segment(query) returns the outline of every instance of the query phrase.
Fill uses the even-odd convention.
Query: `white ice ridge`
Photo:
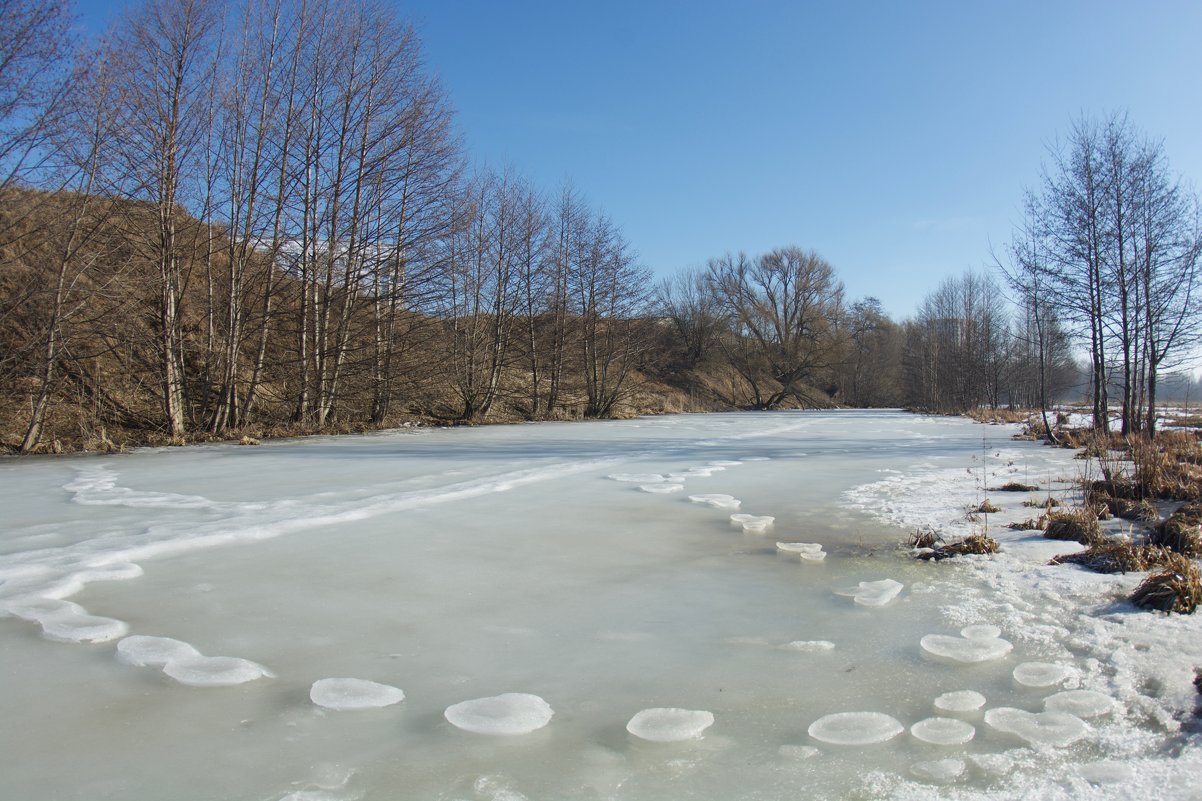
[[[554,713],[551,707],[539,696],[523,693],[506,693],[496,696],[469,700],[447,707],[444,713],[446,720],[456,727],[474,733],[507,736],[527,734],[542,728],[549,723]]]
[[[1099,692],[1088,690],[1081,689],[1064,691],[1051,695],[1044,699],[1045,710],[1049,712],[1061,712],[1070,714],[1080,718],[1090,718],[1103,716],[1112,713],[1117,706],[1117,702],[1112,697]]]
[[[3,604],[2,613],[39,624],[45,637],[59,642],[82,643],[100,643],[118,639],[128,633],[128,626],[124,621],[88,614],[81,605],[55,598],[27,598]]]
[[[1078,717],[1064,712],[1050,712],[1034,713],[1007,707],[999,707],[987,711],[984,718],[986,723],[996,730],[1014,735],[1032,745],[1044,745],[1058,747],[1070,745],[1086,737],[1090,730],[1088,725]]]
[[[1009,653],[1013,646],[1009,641],[1000,638],[1000,630],[993,626],[977,625],[965,627],[959,637],[948,635],[926,635],[920,641],[920,646],[923,651],[933,656],[959,663],[972,664],[1000,659]]]
[[[939,760],[918,762],[911,765],[911,773],[917,778],[937,783],[950,782],[960,777],[967,767],[963,760],[952,758]]]
[[[1073,673],[1073,669],[1061,664],[1041,662],[1025,662],[1016,666],[1012,673],[1014,680],[1019,684],[1027,687],[1038,688],[1050,687],[1061,683]]]
[[[727,468],[720,466],[700,466],[687,468],[686,470],[670,473],[666,475],[666,480],[677,481],[684,481],[691,478],[709,477],[718,472],[724,471]]]
[[[706,467],[716,467],[723,468],[741,465],[743,460],[715,460],[708,463]]]
[[[640,711],[631,718],[626,727],[629,733],[641,739],[653,742],[680,742],[699,738],[715,721],[713,714],[709,711],[674,708],[653,708]]]
[[[404,692],[397,687],[358,678],[324,678],[314,682],[310,691],[310,699],[316,705],[332,710],[343,711],[385,707],[398,703],[405,698]]]
[[[892,579],[883,579],[876,581],[862,581],[851,587],[839,588],[832,590],[835,594],[845,597],[851,597],[857,605],[873,607],[880,607],[887,604],[899,595],[905,585]]]
[[[754,533],[760,533],[764,532],[774,523],[775,519],[773,516],[758,516],[738,513],[730,516],[732,524],[740,525],[745,532]]]
[[[810,641],[794,641],[788,643],[781,647],[787,650],[802,652],[828,652],[836,648],[835,643],[824,640],[814,640]]]
[[[643,484],[638,488],[642,491],[655,494],[668,494],[680,491],[684,489],[684,485],[679,483],[660,483],[656,484]]]
[[[889,715],[873,712],[846,712],[827,715],[809,725],[808,732],[811,737],[822,742],[838,745],[866,745],[886,742],[904,731],[904,726]]]
[[[944,712],[957,713],[966,713],[975,711],[981,708],[987,701],[984,695],[972,690],[965,690],[945,693],[937,697],[934,702],[935,708]]]
[[[206,522],[187,521],[159,523],[146,529],[122,528],[102,531],[85,542],[0,555],[0,602],[26,601],[35,597],[64,598],[78,593],[91,581],[133,578],[142,573],[137,560],[267,539],[320,527],[374,518],[384,514],[467,500],[619,464],[619,457],[561,460],[431,488],[397,491],[396,486],[384,485],[374,494],[357,494],[342,499],[329,494],[264,502],[217,501],[197,496],[142,490],[119,486],[119,475],[105,463],[78,469],[75,479],[63,485],[76,504],[135,508],[204,508],[214,517]]]
[[[964,721],[952,718],[940,717],[931,717],[915,723],[911,728],[911,734],[917,739],[930,744],[939,745],[959,745],[969,742],[975,735],[975,727]]]
[[[688,496],[689,500],[695,503],[706,505],[720,509],[738,509],[742,502],[730,495],[722,494],[700,494]]]

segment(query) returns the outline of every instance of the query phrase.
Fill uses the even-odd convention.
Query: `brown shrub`
[[[1150,543],[1164,547],[1191,558],[1202,557],[1202,503],[1197,502],[1185,504],[1173,513],[1160,526],[1153,530],[1149,538]]]
[[[1103,537],[1097,516],[1087,509],[1075,509],[1071,510],[1052,510],[1046,516],[1043,536],[1049,539],[1075,541],[1087,545],[1103,542]]]
[[[1191,614],[1202,602],[1202,576],[1196,564],[1189,558],[1177,553],[1168,553],[1161,569],[1147,577],[1133,592],[1129,599],[1138,607],[1170,613]]]
[[[1040,488],[1036,485],[1029,485],[1018,482],[1008,482],[997,488],[998,491],[1015,492],[1037,492]]]
[[[1130,542],[1106,542],[1092,545],[1084,551],[1056,556],[1048,563],[1052,565],[1065,564],[1077,564],[1097,573],[1120,573],[1145,571],[1157,565],[1165,563],[1167,550],[1147,545],[1136,545]]]
[[[919,554],[918,558],[929,560],[933,559],[937,561],[957,556],[971,554],[980,555],[997,553],[999,549],[998,542],[987,535],[978,533]]]

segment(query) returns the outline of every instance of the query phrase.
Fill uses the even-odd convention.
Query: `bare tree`
[[[732,328],[732,335],[723,345],[730,362],[751,388],[755,408],[774,409],[791,396],[802,403],[815,403],[812,384],[825,380],[842,357],[843,333],[840,326],[844,290],[831,265],[814,252],[795,247],[785,247],[770,252],[753,261],[742,255],[711,260],[708,267],[708,281]]]

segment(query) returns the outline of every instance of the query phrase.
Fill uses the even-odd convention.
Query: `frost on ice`
[[[918,762],[911,766],[911,772],[916,778],[938,783],[949,782],[961,776],[966,768],[965,762],[959,759],[948,759]]]
[[[1061,712],[1070,714],[1080,718],[1090,718],[1103,716],[1111,713],[1116,708],[1116,702],[1112,697],[1096,691],[1079,689],[1059,692],[1046,698],[1044,702],[1045,710],[1049,712]]]
[[[446,708],[444,716],[453,726],[474,733],[507,736],[526,734],[545,727],[550,721],[554,713],[546,701],[536,695],[523,693],[506,693],[496,696],[470,700],[458,703]]]
[[[765,531],[774,523],[775,519],[773,516],[758,516],[747,514],[732,514],[730,517],[732,524],[740,525],[745,532],[754,533],[761,533]]]
[[[835,643],[824,640],[815,640],[811,641],[795,641],[788,643],[782,647],[787,650],[802,652],[828,652],[836,648]]]
[[[960,663],[972,664],[1000,659],[1008,654],[1013,647],[1010,642],[999,637],[1000,630],[991,626],[968,626],[961,630],[961,636],[941,635],[926,635],[920,641],[920,646],[924,652],[936,657]]]
[[[975,711],[981,708],[987,702],[985,696],[975,691],[967,690],[944,693],[934,700],[934,706],[941,711],[953,713],[966,713]]]
[[[827,554],[820,543],[786,542],[777,542],[776,546],[779,552],[799,555],[802,562],[820,562],[824,560]]]
[[[684,489],[684,485],[679,483],[649,483],[640,485],[639,489],[645,492],[655,494],[668,494],[680,491]]]
[[[702,710],[691,710],[676,708],[652,708],[640,711],[631,718],[626,727],[629,733],[641,739],[653,742],[678,742],[699,738],[714,722],[713,713]]]
[[[199,687],[212,687],[233,686],[273,675],[263,665],[242,658],[218,656],[205,656],[197,654],[192,656],[187,655],[170,659],[163,667],[164,673],[182,684]]]
[[[741,506],[741,501],[727,494],[700,494],[688,496],[690,501],[720,509],[737,509]]]
[[[975,735],[975,727],[964,721],[956,719],[943,717],[931,717],[915,723],[911,728],[911,734],[917,739],[933,745],[959,745],[971,741]]]
[[[824,716],[810,725],[808,732],[811,737],[822,742],[838,745],[866,745],[886,742],[904,731],[902,724],[889,715],[873,712],[845,712]]]
[[[876,581],[863,581],[853,587],[834,589],[835,594],[853,598],[854,602],[859,605],[873,607],[880,607],[887,604],[899,595],[905,585],[892,579],[883,579]]]
[[[1061,747],[1073,744],[1088,735],[1089,727],[1084,721],[1074,715],[1062,712],[1052,712],[1034,713],[1006,706],[988,710],[985,714],[985,722],[996,730],[1014,735],[1032,745],[1043,745]]]
[[[143,635],[132,635],[120,640],[117,645],[117,659],[123,663],[135,666],[145,666],[162,667],[175,658],[200,656],[200,652],[190,644],[173,638]]]
[[[332,710],[343,711],[386,707],[404,700],[404,692],[398,688],[368,680],[353,678],[325,678],[314,682],[310,691],[310,699],[314,704]]]
[[[1050,687],[1061,683],[1073,673],[1071,668],[1061,664],[1041,662],[1026,662],[1016,666],[1012,674],[1015,681],[1019,684],[1027,687],[1038,688]]]

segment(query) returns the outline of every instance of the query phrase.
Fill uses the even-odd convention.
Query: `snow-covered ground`
[[[1201,619],[1140,613],[1122,600],[1140,576],[1100,576],[1045,561],[1075,547],[1002,526],[1037,514],[1016,495],[989,490],[1012,479],[1064,497],[1081,466],[1067,452],[1009,440],[1014,428],[881,411],[670,416],[625,422],[512,426],[146,451],[120,457],[33,460],[0,464],[0,612],[0,767],[5,797],[73,799],[250,799],[308,801],[392,799],[868,799],[1199,798],[1202,750],[1193,721],[1192,669],[1202,665]],[[915,561],[894,545],[922,524],[952,536],[987,524],[1003,553],[932,563]],[[964,514],[986,496],[1004,510],[974,525]]]

